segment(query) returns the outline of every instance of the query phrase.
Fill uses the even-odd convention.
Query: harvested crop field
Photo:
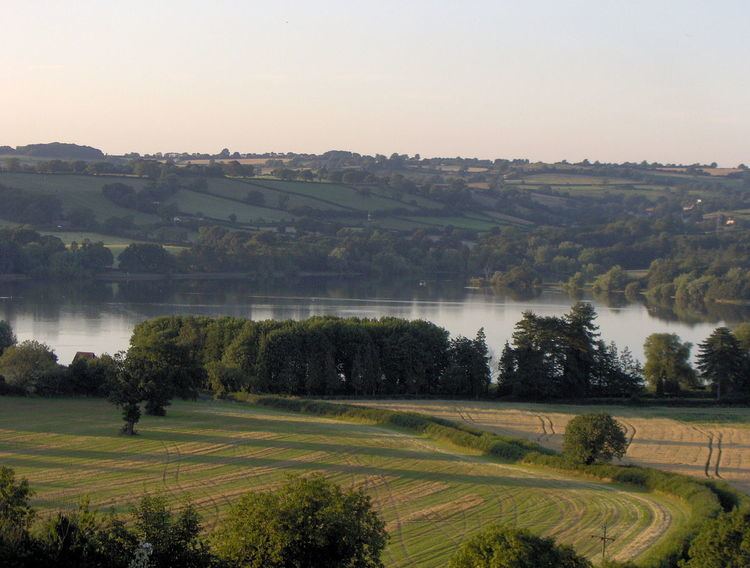
[[[509,523],[555,537],[594,558],[598,542],[591,537],[605,521],[617,539],[610,550],[617,559],[635,558],[687,519],[689,512],[679,500],[605,483],[560,474],[541,468],[503,464],[424,438],[376,426],[283,412],[239,403],[205,401],[175,403],[165,418],[143,418],[137,438],[118,436],[119,412],[102,400],[44,399],[0,397],[0,464],[15,468],[19,475],[27,477],[36,491],[34,503],[43,513],[59,508],[73,508],[84,494],[89,496],[93,506],[123,511],[144,492],[165,494],[178,504],[189,494],[200,508],[209,531],[234,499],[245,492],[273,487],[290,474],[324,473],[345,486],[364,487],[385,519],[391,538],[385,557],[386,566],[443,566],[461,541],[491,523]]]
[[[624,461],[702,478],[721,479],[750,494],[750,408],[644,408],[502,403],[453,401],[359,401],[369,406],[417,412],[469,423],[481,429],[536,441],[546,446],[560,451],[566,424],[574,415],[591,412],[608,412],[617,418],[627,430],[630,443]]]

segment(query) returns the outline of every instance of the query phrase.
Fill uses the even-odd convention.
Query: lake
[[[126,349],[134,326],[145,319],[172,314],[227,315],[252,319],[301,319],[316,315],[356,316],[374,318],[386,316],[428,320],[446,328],[454,335],[474,336],[480,327],[484,327],[492,352],[499,353],[505,341],[510,339],[515,324],[527,309],[546,316],[564,314],[575,300],[562,290],[549,288],[533,299],[521,299],[487,290],[470,289],[457,282],[398,283],[390,282],[376,284],[353,281],[304,279],[262,284],[232,281],[209,281],[60,284],[32,282],[0,283],[0,318],[10,321],[20,340],[35,339],[46,343],[55,349],[61,363],[69,363],[77,351],[92,351],[98,354]],[[607,341],[615,341],[620,348],[627,346],[641,360],[644,338],[654,332],[672,332],[695,344],[705,339],[716,326],[750,320],[746,309],[726,306],[712,314],[676,313],[669,309],[658,310],[639,304],[614,305],[610,302],[584,297],[595,304],[602,336]]]

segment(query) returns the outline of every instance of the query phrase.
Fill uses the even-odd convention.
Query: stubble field
[[[721,479],[750,495],[750,408],[640,408],[609,406],[604,407],[564,405],[452,401],[381,401],[357,401],[370,406],[422,413],[468,423],[480,429],[531,440],[556,450],[561,450],[563,434],[568,421],[576,415],[591,412],[607,412],[616,417],[627,430],[629,445],[624,462],[647,466],[706,479]]]
[[[36,492],[33,502],[43,515],[59,508],[73,508],[86,494],[94,507],[124,511],[145,492],[165,494],[177,505],[189,495],[201,510],[207,530],[212,529],[236,497],[248,491],[272,488],[290,474],[320,472],[348,487],[364,487],[385,519],[391,539],[385,555],[386,566],[443,566],[460,542],[491,523],[505,523],[528,528],[575,546],[580,552],[594,558],[598,549],[594,535],[605,521],[617,539],[610,548],[613,556],[620,559],[636,558],[686,520],[690,512],[679,500],[605,483],[559,474],[546,469],[498,463],[428,439],[371,425],[282,412],[238,403],[201,401],[175,403],[165,418],[143,418],[137,438],[118,436],[119,413],[104,401],[63,399],[52,400],[0,397],[0,465],[7,465],[29,479]]]

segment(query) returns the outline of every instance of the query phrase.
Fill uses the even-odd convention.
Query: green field
[[[348,186],[326,183],[285,181],[265,179],[261,180],[254,180],[250,183],[264,187],[315,199],[348,209],[368,212],[385,211],[397,209],[418,209],[408,204],[409,198],[405,198],[403,202],[388,197],[384,197],[372,191],[367,195],[363,194]]]
[[[111,217],[132,217],[135,223],[141,225],[156,223],[160,220],[158,216],[144,213],[118,206],[102,195],[102,185],[117,182],[125,183],[137,189],[145,186],[146,181],[138,178],[126,177],[41,174],[0,173],[0,184],[34,193],[49,195],[55,195],[59,197],[66,212],[78,208],[88,208],[92,210],[98,221],[102,222]]]
[[[60,508],[73,508],[85,494],[95,506],[123,511],[144,492],[165,494],[177,504],[189,494],[202,511],[207,529],[211,530],[233,500],[247,491],[272,488],[290,474],[324,473],[345,486],[364,487],[386,521],[391,538],[385,557],[386,566],[443,566],[461,541],[492,523],[509,523],[555,537],[593,558],[599,546],[591,537],[605,521],[617,539],[610,550],[619,559],[637,557],[689,517],[687,507],[676,499],[585,479],[560,475],[550,470],[499,463],[429,439],[363,423],[350,423],[236,403],[215,401],[175,402],[166,418],[143,418],[137,438],[118,436],[119,412],[102,400],[13,398],[0,396],[0,464],[9,466],[29,479],[36,492],[34,503],[43,513]]]
[[[253,224],[263,222],[293,221],[294,216],[285,211],[263,207],[257,207],[229,199],[182,189],[167,200],[167,204],[175,204],[181,213],[192,215],[200,214],[208,218],[227,221],[230,215],[236,215],[238,224]]]
[[[287,208],[309,207],[313,209],[324,210],[334,210],[345,211],[343,207],[323,202],[317,199],[287,192],[279,189],[272,189],[252,184],[249,180],[233,179],[212,178],[208,180],[208,192],[213,195],[236,200],[244,201],[247,194],[252,191],[260,192],[264,198],[266,207],[277,208],[279,203],[279,198],[284,196],[288,199]]]

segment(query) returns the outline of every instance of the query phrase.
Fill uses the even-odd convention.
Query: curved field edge
[[[722,511],[750,501],[748,497],[723,482],[697,480],[683,475],[633,465],[579,465],[568,462],[558,454],[533,442],[494,434],[448,420],[421,414],[318,401],[271,396],[250,395],[242,393],[234,396],[235,400],[283,410],[356,421],[365,421],[379,425],[400,428],[428,436],[436,440],[449,442],[457,446],[477,451],[489,457],[521,464],[542,466],[556,471],[576,474],[674,496],[686,503],[691,511],[687,522],[671,531],[638,560],[638,565],[644,568],[664,568],[676,566],[678,561],[685,557],[690,544],[704,523],[718,515]]]

